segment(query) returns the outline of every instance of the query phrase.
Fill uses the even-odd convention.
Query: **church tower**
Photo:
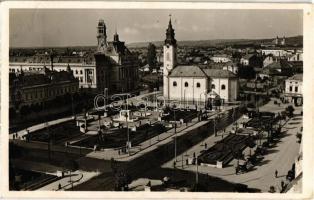
[[[163,47],[163,94],[164,98],[167,99],[169,98],[169,81],[168,76],[170,72],[177,64],[177,47],[174,30],[172,26],[171,19],[171,15],[170,18],[167,30],[166,31],[166,36],[165,43]]]
[[[100,19],[97,27],[97,41],[98,45],[97,50],[100,51],[104,51],[107,46],[107,39],[106,30],[106,26],[104,22],[104,20]]]

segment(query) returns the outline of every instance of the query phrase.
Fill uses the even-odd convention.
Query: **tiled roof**
[[[206,76],[217,78],[236,78],[236,75],[232,72],[228,70],[216,69],[209,69],[207,68],[202,70],[208,75]]]
[[[249,59],[255,55],[256,54],[247,54],[242,57],[244,59]]]
[[[303,79],[303,74],[295,74],[295,75],[287,79],[292,80],[297,80],[302,81]]]
[[[207,77],[207,76],[204,72],[199,66],[193,65],[178,65],[180,66],[176,66],[171,72],[169,76],[172,77]]]

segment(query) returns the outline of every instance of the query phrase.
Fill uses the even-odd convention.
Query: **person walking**
[[[283,191],[285,184],[283,180],[281,182],[281,187]]]
[[[276,169],[275,174],[275,178],[279,177],[278,176],[278,171]]]

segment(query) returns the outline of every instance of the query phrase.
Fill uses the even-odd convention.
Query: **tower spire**
[[[166,31],[166,37],[165,44],[172,45],[176,45],[176,42],[174,30],[172,26],[171,18],[171,14],[169,14],[169,20],[168,27]]]
[[[115,27],[114,41],[114,42],[118,42],[119,40],[119,36],[117,32],[117,28]]]

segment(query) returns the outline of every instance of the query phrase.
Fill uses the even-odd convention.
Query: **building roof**
[[[207,76],[217,78],[236,78],[236,75],[232,72],[228,70],[218,69],[211,69],[207,68],[202,70],[206,73]]]
[[[293,76],[288,78],[288,80],[294,80],[303,81],[303,74],[297,74],[293,75]]]
[[[206,73],[198,66],[196,65],[180,65],[178,66],[177,66],[171,71],[169,76],[172,77],[207,77]]]
[[[81,56],[77,55],[71,56],[73,55],[69,56],[54,56],[53,58],[53,62],[56,63],[90,63],[95,61],[94,56],[92,55],[87,55]],[[45,63],[49,64],[51,61],[51,59],[49,55],[47,55],[41,54],[43,55],[24,56],[10,56],[9,59],[10,62],[14,62],[31,63]]]
[[[247,59],[247,60],[254,56],[256,54],[247,54],[242,57],[243,59]]]
[[[23,86],[23,87],[39,85],[53,83],[69,81],[78,81],[78,80],[74,78],[73,73],[71,73],[67,71],[51,71],[48,69],[44,69],[40,71],[23,71],[18,74],[11,73],[10,78],[10,83],[14,83],[14,79],[19,84]]]
[[[216,54],[211,57],[220,57],[229,58],[230,56],[226,54]]]

